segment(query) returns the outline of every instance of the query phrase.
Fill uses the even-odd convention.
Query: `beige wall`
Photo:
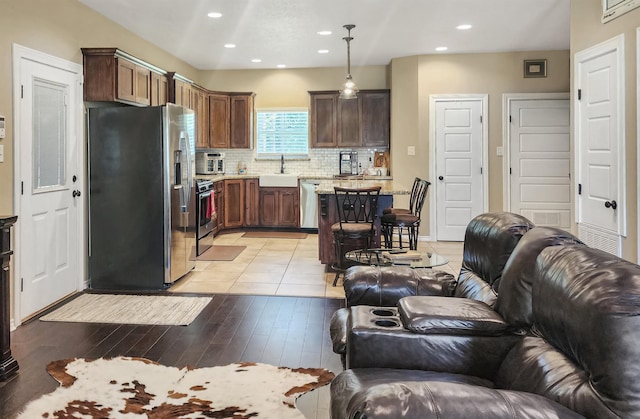
[[[0,164],[0,214],[13,214],[13,147],[12,44],[14,43],[78,63],[82,63],[81,47],[117,47],[139,58],[165,69],[178,72],[190,78],[198,79],[199,71],[174,57],[157,47],[141,39],[74,0],[22,0],[18,1],[3,1],[3,8],[0,14],[0,75],[0,114],[5,116],[7,123],[6,138],[0,141],[4,146],[5,162]]]
[[[637,172],[637,145],[638,139],[637,122],[637,51],[636,28],[640,27],[640,7],[605,24],[601,23],[602,7],[601,0],[571,0],[571,57],[575,57],[576,53],[624,33],[625,76],[624,87],[626,98],[625,106],[626,132],[626,149],[624,150],[626,159],[627,237],[623,239],[623,258],[633,261],[637,261],[638,217]],[[576,95],[572,93],[572,99]]]
[[[210,90],[231,91],[250,91],[256,93],[256,108],[283,107],[309,107],[308,91],[321,90],[338,90],[346,78],[346,67],[335,67],[333,68],[246,70],[233,70],[203,71],[200,79],[202,86]],[[352,69],[353,78],[360,89],[376,89],[387,88],[387,66],[371,66]]]
[[[569,51],[537,51],[504,53],[428,55],[393,59],[391,64],[392,114],[391,155],[392,159],[391,168],[394,178],[403,183],[410,185],[416,176],[429,178],[429,163],[433,156],[429,156],[429,96],[435,94],[488,94],[489,106],[488,112],[489,150],[488,172],[489,176],[489,211],[503,210],[502,193],[502,157],[496,156],[496,148],[502,145],[502,95],[509,93],[569,92]],[[547,59],[547,76],[543,78],[523,78],[523,63],[524,59]],[[429,235],[428,201],[423,210],[423,220],[420,235]],[[416,156],[407,156],[407,146],[416,146]]]

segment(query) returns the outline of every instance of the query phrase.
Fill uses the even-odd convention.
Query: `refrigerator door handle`
[[[175,150],[174,155],[174,189],[178,189],[178,187],[181,187],[182,175],[181,158],[182,150]]]
[[[184,143],[187,149],[185,150],[187,158],[187,182],[185,194],[185,200],[186,208],[189,208],[191,196],[192,185],[193,179],[192,166],[191,139],[186,131],[181,132],[181,134],[185,139]]]

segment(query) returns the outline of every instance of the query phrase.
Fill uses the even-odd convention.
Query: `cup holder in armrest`
[[[377,316],[384,317],[388,317],[397,315],[398,314],[393,311],[388,309],[377,308],[372,310],[371,309],[371,313]]]
[[[400,323],[396,320],[390,319],[375,319],[374,324],[380,327],[385,327],[389,328],[394,327],[399,327]]]

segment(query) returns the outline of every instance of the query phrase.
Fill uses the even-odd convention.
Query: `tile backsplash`
[[[309,150],[309,158],[285,158],[285,172],[290,173],[295,173],[304,176],[318,176],[325,177],[339,174],[339,151],[356,151],[358,154],[358,161],[364,171],[369,165],[369,158],[373,159],[374,151],[380,151],[380,149],[368,148],[328,149],[315,148]],[[238,174],[238,162],[246,163],[247,169],[247,174],[276,173],[280,171],[280,159],[271,160],[269,159],[256,159],[256,154],[255,150],[240,149],[226,149],[210,150],[206,149],[201,151],[210,151],[221,152],[225,154],[225,170],[226,174]]]

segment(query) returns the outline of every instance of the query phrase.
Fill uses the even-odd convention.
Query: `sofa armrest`
[[[551,418],[575,419],[583,416],[545,397],[530,393],[494,389],[479,383],[474,383],[471,378],[452,374],[438,374],[423,372],[372,369],[374,370],[347,370],[338,375],[331,384],[331,418],[336,419],[365,418],[370,419],[431,418],[472,418],[476,419]]]
[[[461,298],[431,297],[405,297],[398,302],[398,312],[405,328],[416,333],[425,334],[473,335],[478,336],[497,336],[510,333],[511,329],[510,325],[504,321],[500,315],[483,302]]]
[[[402,297],[419,295],[432,296],[449,296],[453,295],[456,283],[455,277],[448,273],[426,268],[419,268],[415,269],[405,266],[390,266],[386,267],[366,266],[355,266],[350,268],[345,272],[344,283],[345,296],[348,307],[356,305],[364,305],[390,307],[395,307]]]

